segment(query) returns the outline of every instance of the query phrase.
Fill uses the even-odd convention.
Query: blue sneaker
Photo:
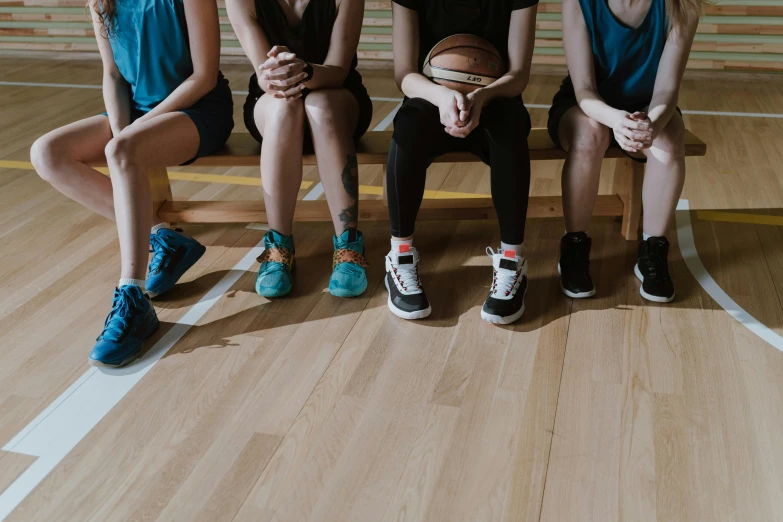
[[[89,362],[91,366],[119,367],[127,365],[141,355],[143,342],[153,334],[159,327],[159,321],[153,306],[138,286],[132,286],[128,285],[115,289],[112,309],[106,319],[104,329],[97,341],[89,357]]]
[[[364,257],[363,235],[359,230],[351,229],[344,232],[339,237],[333,236],[334,253],[333,258],[333,270],[329,284],[329,290],[332,295],[339,297],[355,297],[361,295],[367,288],[366,268],[369,264]]]
[[[264,297],[279,297],[288,294],[292,287],[292,272],[294,265],[294,256],[295,252],[293,236],[285,236],[271,229],[264,237],[265,250],[257,260],[261,264],[255,284],[255,289],[258,294]]]
[[[171,289],[188,269],[192,267],[202,256],[207,249],[193,238],[181,234],[182,230],[161,229],[150,236],[150,244],[152,248],[153,257],[149,265],[149,270],[146,282],[147,293],[153,298]]]

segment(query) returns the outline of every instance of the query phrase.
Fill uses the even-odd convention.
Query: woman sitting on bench
[[[329,205],[335,230],[333,268],[328,290],[335,296],[350,297],[361,295],[367,287],[363,238],[358,228],[358,172],[355,144],[368,129],[372,115],[372,103],[356,68],[356,54],[364,11],[364,0],[311,0],[307,3],[290,0],[227,0],[229,17],[244,50],[257,72],[250,78],[249,93],[244,110],[245,123],[250,133],[261,145],[261,172],[266,212],[270,230],[264,238],[265,246],[255,287],[257,293],[268,298],[282,296],[291,292],[295,250],[292,228],[295,207],[302,179],[302,151],[316,154],[319,173]]]
[[[673,300],[675,293],[668,269],[669,242],[665,237],[682,190],[685,173],[684,124],[676,105],[681,81],[699,18],[701,0],[563,0],[563,37],[569,72],[554,100],[549,115],[548,127],[551,139],[569,153],[561,175],[566,234],[562,239],[559,267],[562,291],[571,298],[591,297],[596,292],[589,271],[590,239],[587,232],[598,190],[602,160],[608,147],[619,147],[635,160],[647,163],[643,189],[643,238],[639,244],[635,273],[642,282],[640,294],[650,301],[667,302]]]
[[[389,291],[388,307],[395,315],[407,319],[425,318],[432,312],[418,274],[419,254],[412,242],[415,222],[424,194],[427,168],[434,158],[452,151],[471,151],[491,167],[491,192],[500,227],[500,250],[488,249],[494,269],[491,290],[481,310],[481,318],[492,323],[510,323],[522,317],[527,286],[527,263],[522,252],[530,183],[530,162],[527,138],[532,124],[521,96],[528,82],[534,42],[535,20],[538,0],[508,0],[445,2],[418,0],[393,0],[395,77],[406,98],[396,117],[387,170],[387,189],[391,228],[391,250],[386,259],[386,286]],[[506,62],[507,72],[492,84],[474,91],[466,96],[430,80],[421,73],[424,60],[431,48],[441,40],[458,33],[470,33],[490,41]]]
[[[143,341],[158,328],[158,319],[146,293],[153,296],[167,291],[203,255],[205,248],[193,239],[171,229],[154,214],[148,172],[150,168],[182,165],[214,152],[225,144],[233,128],[233,102],[227,79],[218,71],[220,48],[218,11],[214,0],[90,0],[90,8],[103,67],[103,96],[107,113],[69,124],[36,140],[30,156],[38,174],[65,195],[118,224],[122,270],[112,309],[89,359],[92,365],[123,366],[140,355]],[[88,166],[106,159],[111,179]],[[153,253],[147,273],[150,245]]]

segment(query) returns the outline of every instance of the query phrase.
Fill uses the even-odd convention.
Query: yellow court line
[[[702,220],[750,224],[765,225],[783,226],[783,216],[738,213],[711,211],[706,211],[698,210],[697,215],[698,219]]]
[[[260,178],[224,175],[169,171],[168,175],[170,180],[188,181],[210,183],[217,183],[252,186],[261,186]],[[432,190],[425,190],[424,195],[425,199],[441,199],[458,198],[469,199],[490,197],[489,193],[485,194]],[[31,162],[0,160],[0,168],[27,170],[35,170]],[[383,194],[383,189],[379,186],[359,185],[359,193],[363,195],[374,195],[379,196]],[[310,181],[302,181],[301,189],[309,188],[315,183]],[[99,172],[108,175],[108,168],[97,168]]]

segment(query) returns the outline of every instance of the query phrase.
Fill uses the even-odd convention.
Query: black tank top
[[[337,15],[336,0],[310,0],[303,13],[299,26],[294,28],[289,27],[284,11],[277,0],[255,0],[257,19],[272,45],[284,45],[299,58],[313,64],[323,65],[329,50],[334,23]],[[356,69],[358,61],[355,54],[343,87],[355,94],[366,93],[361,76]],[[250,96],[257,98],[263,93],[254,74],[250,82]]]

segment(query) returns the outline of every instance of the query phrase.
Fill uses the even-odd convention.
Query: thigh
[[[346,133],[345,139],[352,139],[359,117],[359,104],[355,97],[347,90],[342,88],[324,89],[311,92],[303,99],[309,125],[314,137],[323,132],[331,132],[335,129]]]
[[[112,133],[108,117],[102,115],[98,115],[75,122],[49,132],[41,138],[56,154],[61,154],[74,160],[85,163],[101,163],[105,161],[104,149],[112,138]]]
[[[200,136],[196,125],[188,115],[182,112],[172,112],[141,122],[137,122],[125,128],[114,140],[116,147],[122,150],[124,154],[132,158],[135,163],[149,167],[161,167],[178,166],[196,157],[200,146]]]

